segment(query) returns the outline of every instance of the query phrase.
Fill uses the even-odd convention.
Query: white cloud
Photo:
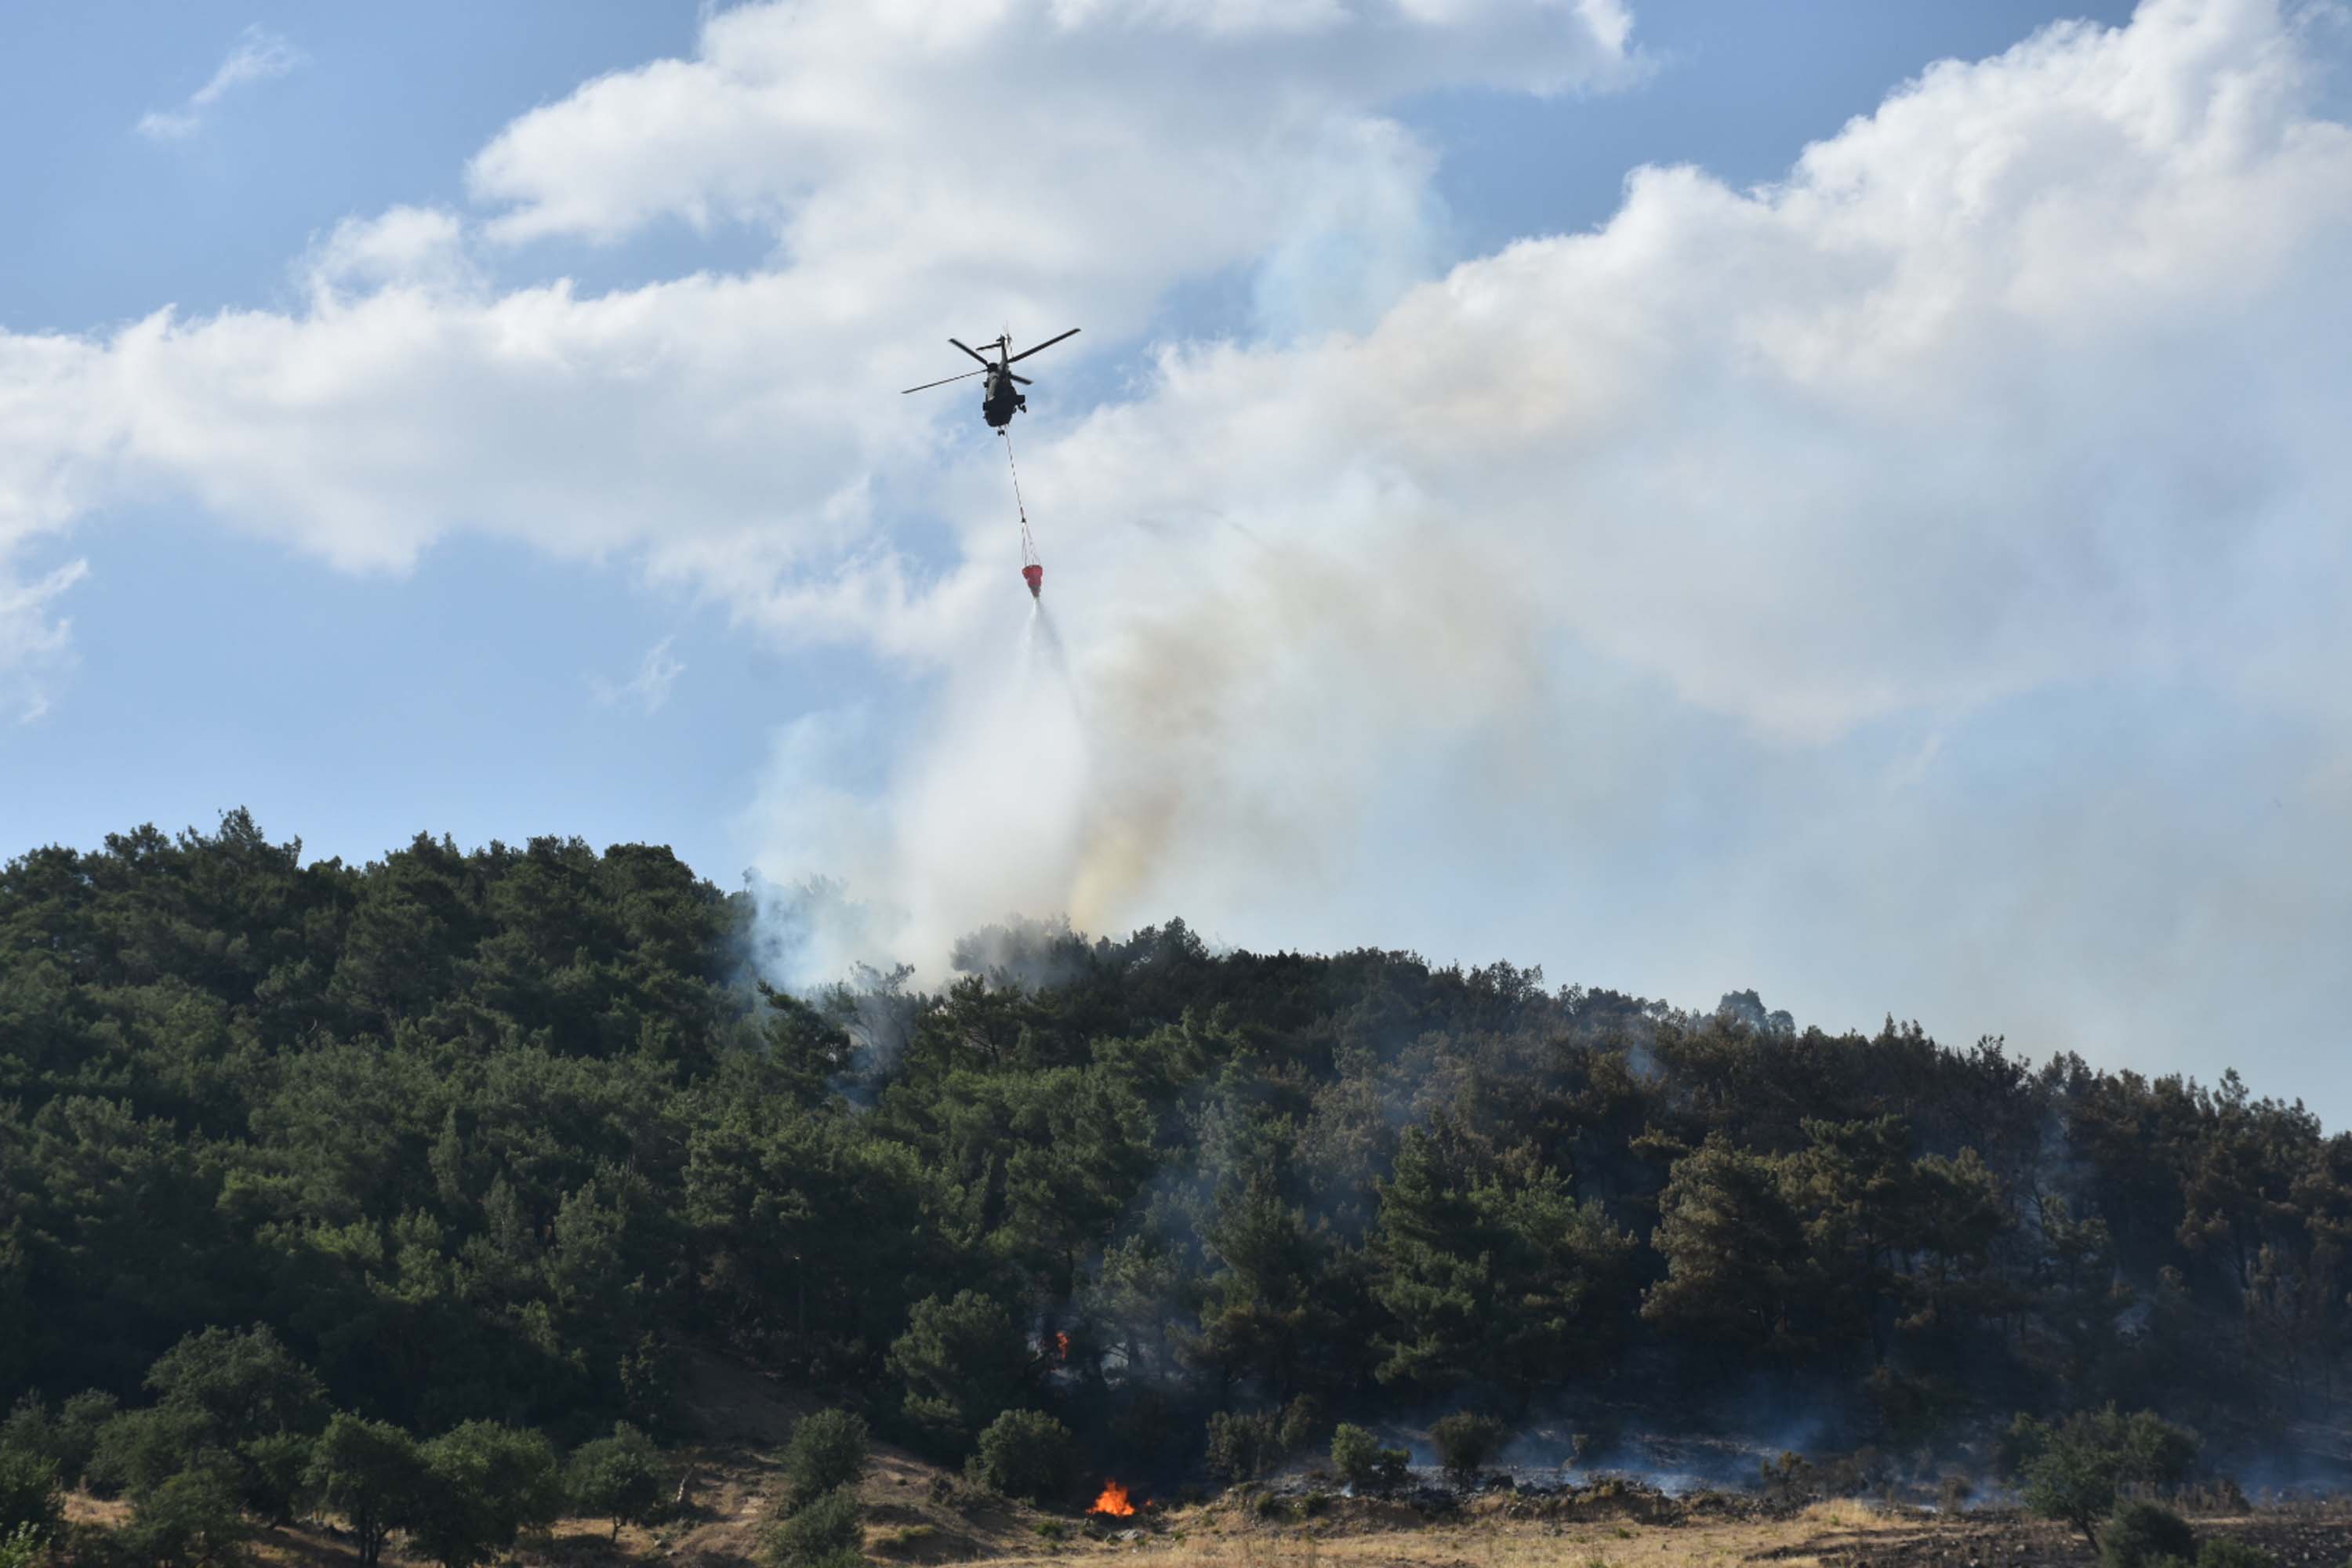
[[[35,542],[86,510],[101,489],[110,444],[97,419],[89,346],[64,336],[0,332],[0,711],[26,721],[48,710],[56,679],[70,663],[70,621],[58,611],[70,589],[88,574],[87,561],[78,559],[29,575],[25,562]]]
[[[781,263],[835,323],[857,322],[864,343],[929,343],[1011,320],[1039,335],[1081,322],[1097,346],[1139,329],[1175,281],[1273,260],[1265,302],[1285,329],[1360,324],[1443,263],[1443,211],[1430,193],[1431,153],[1381,110],[1414,95],[1464,84],[1537,92],[1610,83],[1628,72],[1630,21],[1618,0],[1318,0],[1287,5],[1072,0],[813,0],[730,9],[707,20],[696,55],[606,77],[510,124],[471,163],[468,182],[498,240],[616,239],[659,221],[747,225],[774,237]]]
[[[87,574],[87,563],[76,560],[26,584],[5,574],[5,558],[0,556],[0,712],[11,710],[16,722],[28,722],[42,716],[50,707],[49,681],[68,658],[69,621],[54,616],[50,605]]]
[[[237,88],[287,75],[303,62],[303,57],[287,39],[257,26],[248,26],[212,76],[175,110],[150,110],[136,122],[135,130],[152,139],[164,141],[184,139],[199,129],[215,104]]]
[[[315,304],[331,310],[341,294],[392,289],[420,290],[441,297],[479,294],[484,279],[467,247],[465,225],[457,215],[441,210],[402,205],[372,218],[345,218],[312,247],[301,268]]]
[[[814,3],[738,7],[709,18],[698,55],[604,78],[516,121],[476,160],[472,178],[498,236],[616,235],[662,214],[771,217],[782,246],[773,266],[587,297],[562,280],[499,293],[474,261],[475,226],[451,213],[406,207],[338,226],[297,264],[302,310],[153,314],[106,337],[0,341],[79,411],[71,433],[0,431],[0,460],[54,468],[68,451],[78,489],[20,524],[48,529],[122,496],[191,495],[224,521],[353,569],[401,569],[450,529],[477,528],[577,557],[628,552],[798,636],[853,634],[908,652],[934,639],[870,514],[877,475],[919,496],[965,402],[902,403],[896,390],[938,374],[947,335],[1008,319],[1038,332],[1085,324],[1061,364],[1144,321],[1168,285],[1316,236],[1328,242],[1366,214],[1350,297],[1366,311],[1432,264],[1409,218],[1430,159],[1376,110],[1390,99],[1462,80],[1543,89],[1605,77],[1623,56],[1624,17],[1609,0],[1483,0],[1452,5],[1364,0],[1266,10],[1197,5]]]
[[[894,270],[1007,266],[1037,279],[1164,269],[1163,252],[1191,265],[1254,258],[1288,205],[1335,171],[1297,154],[1402,97],[1462,84],[1548,92],[1604,79],[1624,67],[1631,23],[1618,0],[1319,0],[1274,5],[1202,0],[810,0],[727,10],[707,20],[696,57],[608,76],[513,123],[475,159],[469,176],[478,197],[511,207],[494,227],[510,240],[560,234],[611,239],[659,217],[772,226],[801,268],[850,256],[889,259]]]
[[[635,706],[649,716],[664,707],[678,677],[685,672],[686,665],[671,652],[674,638],[664,637],[647,651],[635,674],[626,681],[616,684],[593,675],[590,679],[591,689],[600,706]]]
[[[2347,844],[2318,785],[2351,754],[2351,558],[2340,523],[2352,401],[2352,132],[2315,115],[2318,66],[2291,19],[2260,0],[2159,0],[2123,30],[2061,26],[1990,61],[1940,65],[1805,155],[1780,185],[1739,193],[1687,168],[1643,171],[1603,231],[1523,243],[1409,293],[1363,338],[1171,352],[1149,394],[1023,455],[1085,716],[1081,800],[1023,835],[971,784],[1032,776],[1034,690],[977,677],[955,682],[904,754],[887,835],[834,868],[908,912],[908,942],[925,952],[1005,907],[1064,908],[1097,929],[1179,912],[1260,944],[1415,942],[1456,953],[1572,950],[1581,973],[1696,998],[1779,973],[1834,1022],[1874,1023],[1877,1004],[2180,1066],[2230,1028],[2327,1028],[2352,904],[2332,880]],[[982,668],[1003,626],[975,610],[950,628]],[[2237,814],[2274,779],[2285,803],[2258,833]],[[2103,691],[2108,704],[2048,716],[2049,697]],[[1938,728],[1972,741],[1922,753]],[[972,568],[1001,596],[1004,565]]]

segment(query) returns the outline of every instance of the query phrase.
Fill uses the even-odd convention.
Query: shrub
[[[1324,1426],[1324,1416],[1320,1404],[1312,1394],[1300,1394],[1284,1410],[1277,1436],[1282,1451],[1286,1456],[1304,1451],[1315,1444]]]
[[[1370,1482],[1375,1457],[1379,1449],[1378,1440],[1370,1430],[1349,1423],[1339,1423],[1335,1429],[1330,1453],[1333,1468],[1345,1482],[1360,1488]]]
[[[560,1510],[563,1491],[553,1452],[542,1434],[475,1420],[461,1425],[422,1447],[425,1475],[408,1521],[415,1546],[448,1568],[470,1568],[509,1547],[522,1530],[550,1523]]]
[[[614,1541],[622,1522],[643,1522],[652,1518],[662,1501],[663,1474],[659,1457],[649,1438],[625,1422],[616,1424],[611,1436],[584,1444],[573,1453],[566,1468],[566,1489],[575,1509],[583,1515],[609,1519]]]
[[[124,1495],[138,1500],[191,1467],[206,1443],[210,1422],[201,1411],[158,1406],[125,1412],[110,1418],[98,1430],[85,1479],[91,1490],[103,1497]]]
[[[289,1523],[300,1510],[313,1440],[296,1432],[278,1432],[252,1438],[239,1446],[237,1453],[241,1465],[240,1498],[245,1506],[276,1524]]]
[[[242,1331],[211,1328],[187,1335],[154,1363],[145,1381],[163,1405],[201,1411],[208,1417],[218,1438],[227,1447],[278,1431],[317,1431],[326,1414],[322,1390],[315,1374],[280,1343],[267,1325]]]
[[[2079,1413],[2056,1428],[2028,1415],[2019,1415],[2003,1438],[2003,1455],[2021,1473],[2024,1500],[2034,1512],[2074,1525],[2097,1550],[2099,1542],[2097,1524],[2115,1509],[2119,1484],[2130,1482],[2169,1486],[2182,1479],[2200,1446],[2196,1434],[2145,1411],[2125,1416],[2111,1405],[2103,1411]]]
[[[1778,1501],[1790,1503],[1801,1501],[1811,1496],[1819,1485],[1818,1468],[1804,1456],[1790,1450],[1782,1452],[1777,1460],[1764,1460],[1759,1467],[1759,1484],[1766,1494]]]
[[[20,1523],[11,1530],[0,1531],[0,1568],[37,1568],[46,1556],[46,1538],[29,1523]]]
[[[26,1529],[44,1538],[62,1519],[61,1489],[55,1462],[43,1453],[0,1448],[0,1533]]]
[[[68,1521],[50,1534],[23,1568],[152,1568],[152,1564],[138,1563],[129,1555],[121,1530],[89,1521]],[[11,1563],[4,1553],[0,1553],[0,1568],[20,1568],[20,1564]]]
[[[977,1449],[967,1466],[967,1477],[976,1484],[1012,1496],[1042,1502],[1066,1490],[1071,1483],[1075,1458],[1070,1432],[1059,1421],[1041,1411],[1005,1411],[981,1435]]]
[[[1433,1424],[1430,1434],[1445,1474],[1457,1487],[1469,1485],[1502,1447],[1506,1433],[1502,1423],[1490,1416],[1459,1411]]]
[[[2160,1485],[2176,1485],[2185,1478],[2201,1445],[2195,1431],[2168,1423],[2149,1410],[2124,1415],[2112,1404],[2101,1410],[2079,1412],[2056,1426],[2021,1414],[2001,1438],[2000,1454],[2008,1468],[2029,1471],[2035,1461],[2058,1447],[2070,1447],[2096,1454],[2114,1466],[2120,1481]]]
[[[929,1437],[937,1452],[961,1451],[983,1426],[1015,1402],[1024,1387],[1030,1360],[1026,1342],[1003,1307],[986,1296],[965,1289],[948,1301],[929,1297],[910,1310],[908,1327],[888,1352],[887,1367],[902,1384],[902,1409],[908,1422]]]
[[[862,1562],[859,1548],[862,1542],[862,1508],[855,1492],[845,1487],[828,1493],[791,1512],[771,1531],[764,1552],[772,1568],[820,1568],[844,1557]]]
[[[1350,1487],[1360,1492],[1383,1493],[1403,1483],[1410,1458],[1405,1450],[1381,1447],[1374,1435],[1368,1429],[1343,1422],[1335,1430],[1330,1451],[1334,1468]]]
[[[2185,1521],[2172,1510],[2149,1502],[2132,1502],[2118,1509],[2104,1532],[2100,1552],[2101,1568],[2151,1568],[2156,1560],[2166,1558],[2189,1559],[2197,1552],[2196,1537]]]
[[[1213,1412],[1208,1419],[1207,1465],[1212,1473],[1235,1482],[1258,1479],[1277,1467],[1283,1455],[1279,1434],[1282,1418],[1272,1411],[1245,1414]]]
[[[866,1422],[856,1414],[836,1408],[815,1412],[797,1422],[782,1458],[790,1508],[796,1510],[837,1489],[856,1484],[863,1477],[867,1464],[870,1438]]]
[[[338,1413],[312,1446],[304,1486],[322,1505],[341,1513],[357,1539],[362,1568],[375,1568],[391,1529],[415,1508],[424,1481],[425,1461],[420,1448],[406,1431],[388,1424]]]
[[[2110,1510],[2116,1499],[2116,1482],[2112,1466],[2102,1462],[2099,1457],[2070,1446],[2055,1445],[2032,1461],[2024,1473],[2023,1500],[2031,1510],[2052,1519],[2074,1524],[2096,1549],[2098,1537],[2095,1521]]]
[[[237,1499],[238,1477],[235,1465],[217,1459],[170,1476],[141,1496],[120,1538],[135,1561],[163,1568],[203,1568],[236,1562],[249,1531]]]
[[[2278,1561],[2274,1555],[2234,1538],[2214,1537],[2205,1542],[2196,1559],[2196,1568],[2278,1568]]]
[[[22,1395],[5,1419],[0,1421],[0,1452],[36,1455],[53,1458],[53,1422],[47,1412],[46,1403],[37,1393],[28,1391]]]
[[[52,1426],[54,1447],[51,1452],[58,1466],[60,1479],[68,1487],[81,1485],[95,1449],[99,1430],[120,1411],[119,1402],[113,1394],[91,1389],[67,1397]]]

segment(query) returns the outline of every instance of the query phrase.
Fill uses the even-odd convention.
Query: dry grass
[[[1082,1542],[1058,1551],[1033,1552],[998,1559],[994,1568],[1090,1568],[1097,1559],[1125,1557],[1153,1568],[1680,1568],[1684,1565],[1769,1563],[1783,1568],[1814,1568],[1829,1560],[1843,1561],[1864,1542],[1918,1533],[1920,1521],[1895,1520],[1858,1503],[1819,1504],[1792,1518],[1651,1524],[1619,1519],[1547,1521],[1511,1519],[1494,1509],[1454,1522],[1411,1525],[1357,1513],[1307,1527],[1255,1528],[1221,1507],[1182,1510],[1160,1520],[1155,1531],[1130,1542]]]
[[[1446,1522],[1424,1522],[1402,1505],[1351,1502],[1310,1523],[1266,1524],[1233,1501],[1168,1510],[1129,1531],[1063,1518],[1064,1541],[1049,1542],[1035,1532],[1047,1515],[932,1486],[939,1474],[898,1453],[886,1453],[866,1486],[868,1556],[887,1564],[924,1565],[982,1562],[997,1568],[2040,1568],[2048,1563],[2086,1568],[2092,1558],[2078,1539],[2048,1523],[1997,1510],[1950,1517],[1885,1510],[1869,1503],[1832,1500],[1779,1517],[1694,1517],[1665,1524],[1622,1517],[1513,1517],[1506,1499],[1486,1499]],[[574,1520],[514,1554],[526,1568],[754,1567],[767,1499],[753,1471],[726,1475],[699,1521],[624,1531],[615,1543],[602,1522]],[[2352,1507],[2330,1505],[2261,1510],[2244,1517],[2199,1519],[2200,1531],[2237,1535],[2278,1554],[2285,1568],[2335,1568],[2352,1550]],[[254,1544],[257,1563],[290,1568],[353,1563],[348,1542],[310,1528],[268,1531]],[[75,1518],[112,1521],[121,1506],[74,1500]],[[396,1550],[386,1560],[411,1568]]]

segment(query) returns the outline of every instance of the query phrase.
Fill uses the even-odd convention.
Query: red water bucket
[[[1031,563],[1024,566],[1021,572],[1034,599],[1041,595],[1043,570],[1042,564]]]

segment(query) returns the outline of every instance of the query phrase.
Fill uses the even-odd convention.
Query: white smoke
[[[960,670],[919,732],[883,733],[869,712],[816,715],[788,728],[772,757],[767,793],[753,817],[767,832],[760,864],[763,923],[791,935],[770,943],[769,977],[802,992],[843,979],[858,964],[882,972],[911,960],[927,981],[941,977],[952,942],[988,921],[1059,907],[1078,870],[1097,789],[1066,656],[1049,610],[1026,597],[1008,566],[1003,602],[1027,605],[1024,623],[1000,622],[1012,635],[997,656]],[[864,791],[842,787],[839,779],[869,767],[877,756],[893,760],[894,773]],[[809,896],[812,873],[823,895]]]
[[[976,805],[1035,763],[1000,681],[954,679],[896,763],[870,864],[885,884],[925,890],[908,938],[940,952],[956,930],[1020,908],[1107,930],[1176,913],[1254,944],[1416,943],[1444,956],[1509,955],[1629,988],[1698,1000],[1754,974],[1809,1019],[1872,1026],[1884,1007],[2158,1066],[2211,1050],[2210,1030],[2325,1026],[2335,989],[2317,948],[2352,936],[2352,904],[2321,868],[2352,847],[2338,814],[2352,717],[2333,671],[2352,665],[2341,496],[2352,492],[2352,133],[2321,113],[2329,36],[2263,0],[2155,0],[2127,27],[2053,26],[1992,60],[1939,65],[1804,155],[1780,184],[1741,193],[1691,169],[1640,171],[1602,230],[1528,241],[1408,293],[1361,337],[1171,351],[1142,394],[1030,454],[1023,471],[1086,721],[1086,794],[1059,811]],[[956,577],[940,604],[1018,590],[993,563]],[[1010,516],[1010,497],[976,468],[962,504]],[[2276,816],[2248,825],[2243,802],[2275,784]],[[2241,750],[2181,753],[2234,724]]]

